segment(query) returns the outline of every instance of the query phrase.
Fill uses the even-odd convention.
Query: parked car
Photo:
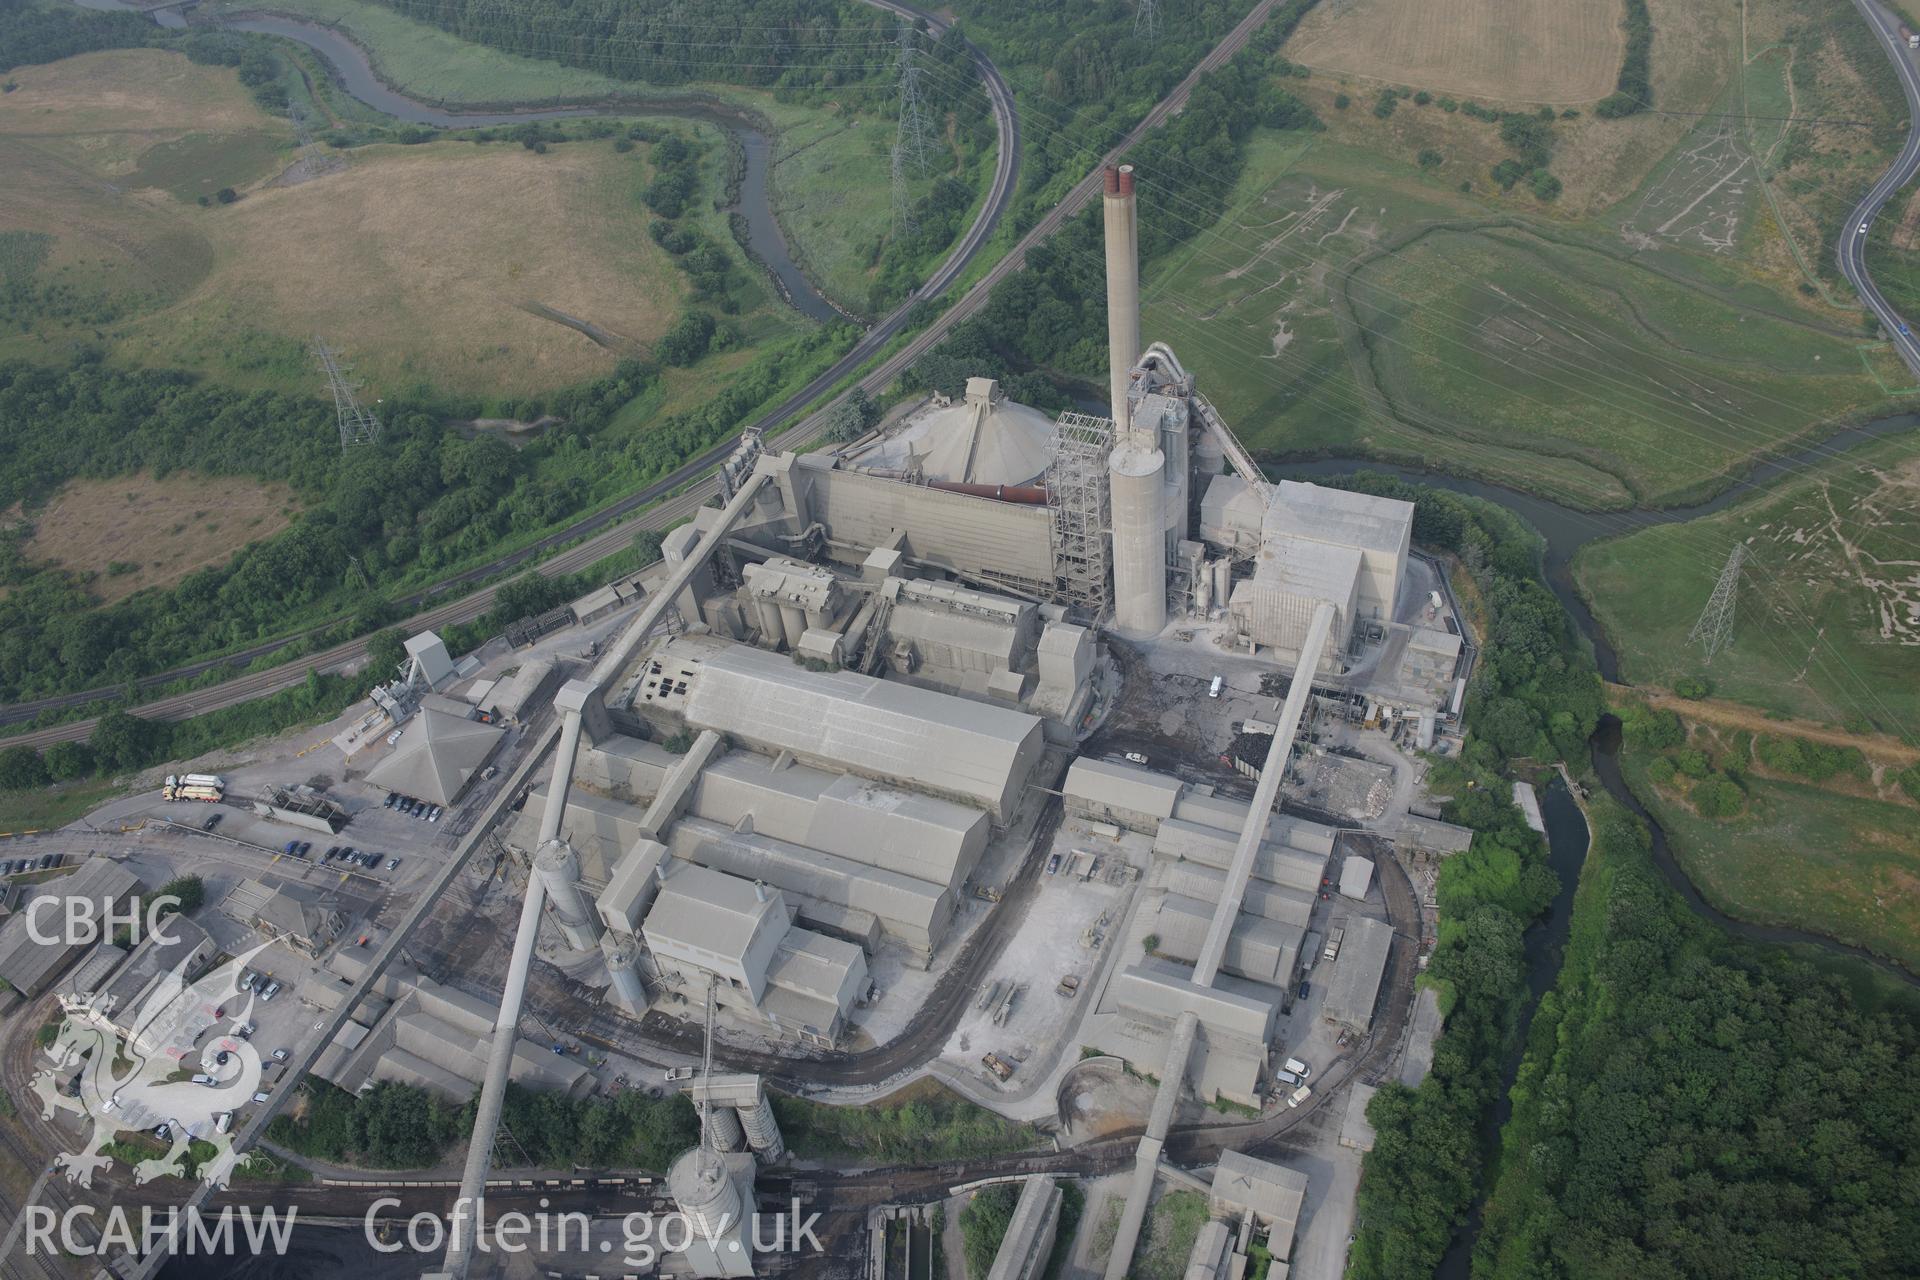
[[[386,868],[387,872],[392,872],[396,870],[400,864],[401,860],[396,857],[388,860]]]
[[[437,822],[443,811],[442,807],[437,804],[431,807],[426,816],[428,822],[432,823]]]
[[[389,809],[395,808],[400,798],[397,793],[389,793],[384,802],[383,807]]]
[[[210,832],[214,830],[222,821],[224,814],[216,812],[208,816],[203,823],[203,830]]]
[[[285,1048],[276,1048],[271,1055],[273,1061],[283,1063],[287,1062],[290,1058],[290,1051]]]
[[[1310,1076],[1312,1068],[1306,1063],[1296,1058],[1290,1057],[1285,1060],[1284,1066],[1286,1070],[1295,1074],[1303,1080]]]
[[[261,1001],[266,1002],[273,1000],[281,990],[281,984],[276,980],[271,980],[259,994]]]
[[[57,855],[51,853],[42,856],[38,863],[38,868],[42,870],[48,869],[54,865],[57,857]],[[216,820],[221,815],[215,815]]]
[[[217,1133],[225,1134],[230,1130],[234,1113],[230,1110],[222,1112],[216,1119],[215,1126]]]
[[[1311,1095],[1311,1087],[1303,1084],[1288,1096],[1288,1107],[1297,1108],[1305,1102]]]
[[[1299,984],[1298,991],[1298,999],[1302,1001],[1307,1000],[1310,996],[1311,989],[1310,982],[1304,980]]]
[[[247,1021],[236,1027],[234,1032],[241,1040],[250,1039],[257,1029],[256,1024],[251,1021]]]
[[[1055,853],[1050,856],[1046,868],[1047,874],[1052,875],[1058,872],[1063,856],[1059,853]]]
[[[308,856],[311,852],[313,847],[312,842],[308,841],[302,841],[299,848],[299,856],[304,857]]]
[[[1134,751],[1125,752],[1125,759],[1129,762],[1134,764],[1143,766],[1149,764],[1149,757],[1143,753]]]
[[[191,1082],[198,1085],[212,1085],[216,1083],[214,1079],[210,1074],[198,1073],[192,1076]]]
[[[282,853],[290,856],[294,854],[298,848],[300,842],[296,840],[290,840],[283,846]]]

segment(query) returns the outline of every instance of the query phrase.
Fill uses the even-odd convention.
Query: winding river
[[[1550,588],[1592,646],[1601,676],[1611,682],[1620,682],[1618,654],[1573,584],[1572,561],[1587,543],[1661,525],[1687,521],[1718,512],[1788,474],[1816,465],[1865,442],[1920,428],[1920,414],[1902,414],[1836,430],[1819,441],[1768,460],[1710,500],[1685,506],[1593,514],[1497,484],[1349,457],[1273,464],[1270,472],[1292,478],[1327,477],[1367,470],[1496,502],[1523,518],[1545,537],[1544,568]],[[1606,790],[1643,820],[1652,832],[1654,860],[1668,880],[1695,910],[1729,932],[1762,943],[1813,946],[1870,963],[1900,981],[1920,986],[1920,978],[1868,951],[1807,930],[1758,924],[1728,915],[1707,900],[1676,860],[1663,830],[1623,782],[1618,763],[1618,722],[1608,718],[1593,738],[1592,764]]]
[[[339,88],[368,107],[402,122],[441,128],[481,128],[506,126],[535,120],[568,119],[615,115],[666,116],[702,121],[725,129],[740,147],[745,160],[733,211],[743,215],[748,253],[769,272],[782,296],[797,310],[812,319],[831,322],[844,316],[820,293],[794,259],[772,207],[770,181],[773,147],[769,134],[747,113],[720,103],[686,98],[650,98],[639,95],[571,105],[503,109],[454,109],[412,98],[382,80],[365,50],[342,31],[313,22],[266,13],[250,13],[234,17],[196,16],[195,24],[290,40],[306,46],[322,59]],[[187,25],[176,10],[160,10],[152,15],[161,25],[176,28]],[[135,7],[117,0],[73,0],[92,9],[126,9]]]

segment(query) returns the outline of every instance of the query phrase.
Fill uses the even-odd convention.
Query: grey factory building
[[[35,887],[33,896],[0,927],[0,977],[25,997],[32,998],[46,991],[70,960],[92,945],[93,936],[77,937],[72,943],[39,941],[33,936],[61,938],[67,934],[64,921],[69,901],[86,900],[88,920],[104,921],[110,912],[123,912],[140,888],[140,881],[129,871],[108,859],[96,857],[85,860],[74,872]],[[49,900],[56,905],[35,907],[41,898]]]
[[[1317,823],[1270,814],[1219,958],[1220,987],[1203,999],[1183,979],[1200,957],[1221,901],[1227,896],[1235,845],[1250,816],[1247,803],[1196,791],[1177,779],[1129,764],[1081,759],[1067,773],[1062,792],[1068,814],[1085,820],[1111,822],[1153,837],[1153,858],[1139,912],[1153,945],[1151,958],[1121,972],[1113,985],[1114,1022],[1102,1035],[1101,1046],[1150,1071],[1163,1060],[1170,1026],[1183,1011],[1199,1010],[1200,1036],[1189,1062],[1189,1077],[1198,1095],[1256,1104],[1264,1086],[1274,1010],[1297,975],[1309,920],[1334,843],[1334,831]]]
[[[313,1073],[352,1094],[378,1080],[424,1087],[454,1103],[464,1104],[482,1080],[495,1013],[488,1001],[437,983],[404,965],[395,965],[382,975],[317,1060]],[[518,1036],[513,1057],[512,1080],[529,1088],[581,1097],[593,1088],[593,1075],[576,1059],[554,1054],[549,1046]],[[317,981],[302,986],[302,998],[324,1008],[332,1008],[364,971],[363,952],[341,951],[327,960],[327,970],[340,980],[337,986]]]

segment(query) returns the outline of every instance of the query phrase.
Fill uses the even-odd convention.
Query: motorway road
[[[1281,0],[1261,0],[1233,30],[998,262],[932,324],[858,382],[875,396],[958,324],[981,311],[993,287],[1024,266],[1026,253],[1052,236],[1064,222],[1085,207],[1101,185],[1100,167],[1117,159],[1184,106],[1199,78],[1237,54]],[[403,603],[420,604],[468,582],[514,568],[584,534],[593,536],[533,566],[546,577],[574,572],[622,548],[633,532],[617,523],[626,515],[675,494],[649,513],[648,524],[659,528],[688,517],[716,492],[711,470],[735,447],[731,439],[713,447],[663,479],[533,545],[463,573]],[[139,708],[149,718],[179,720],[281,691],[302,682],[309,667],[329,672],[353,666],[365,657],[365,639],[357,639],[273,668],[241,676],[216,686],[160,699]],[[1010,201],[1017,171],[1018,134],[1011,93],[997,69],[976,49],[976,63],[992,98],[1000,130],[999,161],[989,199],[967,236],[919,294],[931,299],[949,287],[977,254]],[[905,324],[911,301],[874,327],[847,356],[754,424],[772,438],[774,431],[892,339]],[[470,621],[489,610],[495,587],[489,587],[425,608],[400,624],[412,632]],[[242,665],[287,643],[283,638],[224,658],[200,662],[141,682],[151,687],[198,675],[216,667]],[[51,698],[0,709],[0,724],[29,719],[48,708],[74,706],[116,695],[117,688]],[[6,739],[4,745],[44,746],[88,737],[94,720],[78,720]],[[822,428],[828,404],[779,437],[780,444],[796,448],[814,439]],[[897,13],[919,13],[895,0],[871,0]],[[929,16],[929,24],[936,32],[945,28]]]
[[[1875,0],[1853,0],[1892,60],[1909,107],[1910,125],[1904,145],[1889,170],[1871,187],[1843,225],[1837,249],[1837,267],[1874,315],[1910,369],[1920,376],[1920,343],[1874,284],[1866,262],[1866,248],[1872,223],[1892,197],[1920,172],[1920,70],[1916,69],[1915,51],[1909,50],[1897,20]]]

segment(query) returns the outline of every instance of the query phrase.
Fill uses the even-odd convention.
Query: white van
[[[1285,1069],[1303,1079],[1311,1075],[1311,1066],[1296,1058],[1289,1057],[1284,1062]]]
[[[218,1116],[215,1123],[216,1133],[226,1134],[230,1129],[233,1117],[233,1111],[224,1111]]]
[[[1217,675],[1212,678],[1209,690],[1209,697],[1214,698],[1218,698],[1221,694],[1224,682],[1222,677]]]
[[[1288,1097],[1288,1107],[1293,1108],[1299,1108],[1311,1095],[1311,1087],[1303,1084]]]
[[[1280,1084],[1289,1088],[1295,1087],[1301,1084],[1300,1078],[1290,1071],[1283,1070],[1276,1073],[1276,1079]]]

